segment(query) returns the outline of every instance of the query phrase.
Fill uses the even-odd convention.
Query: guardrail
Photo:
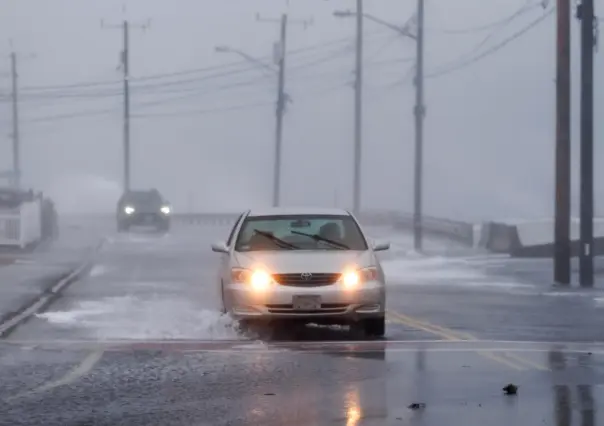
[[[425,235],[450,240],[469,247],[474,246],[474,225],[470,223],[439,218],[428,216],[424,216],[422,220],[422,229]],[[389,211],[367,211],[357,215],[359,221],[366,226],[387,226],[397,229],[407,231],[412,231],[414,226],[413,221],[413,215],[399,212]],[[204,226],[227,226],[233,224],[241,213],[174,213],[172,219],[174,223],[181,224]]]
[[[425,236],[453,241],[461,245],[497,254],[505,254],[516,257],[551,258],[553,254],[553,220],[549,219],[509,223],[490,221],[477,225],[466,222],[428,216],[422,216],[422,229]],[[394,211],[367,211],[357,215],[360,222],[366,226],[385,226],[412,233],[414,226],[413,215]],[[184,224],[206,226],[228,226],[234,224],[240,213],[176,213],[173,217],[174,222]],[[593,220],[596,234],[594,250],[597,255],[604,255],[604,218],[598,218]],[[571,225],[571,248],[573,257],[578,255],[578,220],[574,219]]]
[[[554,254],[554,223],[552,219],[510,224],[499,222],[486,222],[481,225],[479,247],[493,253],[508,254],[512,257],[525,258],[552,258]],[[604,255],[604,218],[594,218],[594,255]],[[571,223],[571,256],[577,257],[579,253],[579,222],[576,218]]]

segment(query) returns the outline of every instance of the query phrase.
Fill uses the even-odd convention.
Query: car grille
[[[273,274],[273,279],[278,283],[285,286],[306,287],[310,287],[325,286],[333,284],[338,281],[341,275],[340,273],[311,273],[309,277],[307,273],[288,273],[286,274]]]
[[[279,314],[318,314],[322,313],[335,314],[345,313],[348,308],[349,304],[331,303],[322,303],[320,310],[294,310],[292,304],[271,304],[265,305],[270,313]]]

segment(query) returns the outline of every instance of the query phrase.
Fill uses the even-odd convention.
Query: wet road
[[[240,335],[235,325],[217,312],[217,293],[213,283],[216,255],[209,250],[209,242],[224,238],[229,229],[218,227],[175,229],[169,236],[129,235],[113,236],[102,250],[88,278],[74,284],[44,313],[24,324],[0,344],[0,425],[38,424],[53,425],[285,425],[509,425],[598,425],[597,408],[602,406],[604,375],[604,299],[599,290],[562,292],[550,287],[548,265],[463,255],[444,257],[452,250],[431,244],[429,256],[411,255],[408,250],[409,237],[393,236],[394,246],[383,262],[389,279],[387,339],[372,342],[338,329],[308,328],[293,335],[279,333],[261,341]],[[517,396],[504,395],[501,388],[510,382],[520,386]],[[407,407],[413,402],[427,404],[416,411]]]

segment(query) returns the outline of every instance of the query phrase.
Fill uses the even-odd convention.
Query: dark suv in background
[[[122,232],[127,231],[133,226],[153,227],[160,231],[168,231],[170,227],[170,217],[172,210],[170,204],[163,197],[157,189],[149,190],[131,190],[126,192],[119,198],[117,209],[117,223],[118,231]]]

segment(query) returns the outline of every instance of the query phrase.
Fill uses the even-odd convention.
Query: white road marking
[[[6,400],[8,402],[16,399],[30,396],[62,386],[70,384],[89,373],[101,359],[104,353],[104,350],[98,350],[91,353],[79,364],[58,380],[48,382],[34,389],[11,397]]]
[[[20,313],[4,323],[0,324],[0,337],[2,337],[11,329],[27,319],[27,318],[36,313],[46,304],[53,295],[59,292],[79,276],[85,270],[90,266],[94,258],[94,252],[98,251],[104,245],[104,240],[101,241],[91,255],[91,256],[69,275],[50,288],[50,293],[43,296],[32,305]]]

